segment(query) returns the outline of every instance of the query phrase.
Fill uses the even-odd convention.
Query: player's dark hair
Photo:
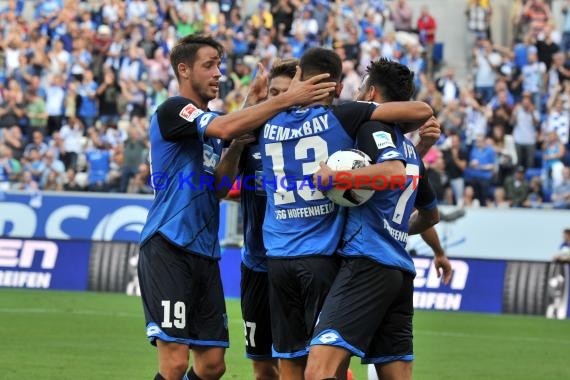
[[[411,99],[415,92],[414,77],[414,73],[404,65],[394,61],[385,58],[381,58],[370,63],[366,70],[368,77],[366,87],[374,86],[380,93],[384,101],[407,101]]]
[[[302,78],[306,79],[320,74],[327,73],[331,74],[329,80],[339,82],[342,74],[342,61],[339,55],[335,51],[318,47],[314,47],[307,50],[301,57],[299,65],[302,71]]]
[[[177,79],[179,79],[179,74],[177,68],[178,64],[183,63],[192,66],[196,59],[198,50],[205,46],[209,46],[217,50],[220,57],[224,54],[224,49],[222,45],[211,36],[202,34],[195,34],[193,35],[189,35],[179,40],[175,46],[172,49],[170,53],[170,62]]]
[[[269,81],[277,77],[281,77],[282,76],[292,78],[296,75],[296,68],[299,64],[299,61],[296,59],[287,59],[278,62],[274,64],[269,73]]]

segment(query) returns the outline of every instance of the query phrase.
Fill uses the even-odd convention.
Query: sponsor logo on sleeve
[[[179,116],[189,122],[193,122],[196,118],[204,112],[198,108],[194,105],[190,103],[191,104],[188,104],[180,111]]]
[[[378,149],[382,149],[390,147],[395,148],[392,138],[390,134],[390,133],[383,131],[378,131],[373,133],[373,137]]]

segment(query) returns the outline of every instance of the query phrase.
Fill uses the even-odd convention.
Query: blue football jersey
[[[263,229],[263,237],[268,257],[288,257],[312,255],[332,255],[337,249],[344,223],[343,215],[339,211],[339,207],[312,186],[312,175],[319,167],[319,162],[327,160],[328,156],[337,151],[353,148],[357,128],[369,119],[376,105],[370,103],[352,102],[335,107],[316,106],[300,109],[293,109],[280,113],[265,124],[260,133],[260,140],[263,171],[262,184],[267,194],[267,204]]]
[[[242,261],[249,269],[256,271],[267,272],[267,262],[266,251],[263,239],[263,225],[267,199],[265,191],[257,180],[262,178],[262,164],[260,146],[256,144],[247,147],[243,152],[240,164],[241,168],[240,172],[242,180],[240,199],[242,209],[244,238],[244,244],[241,251]]]
[[[346,256],[364,256],[372,259],[384,265],[405,270],[415,275],[414,264],[410,255],[405,249],[408,235],[409,219],[414,209],[430,209],[437,206],[436,196],[424,175],[424,168],[421,158],[412,143],[404,137],[398,128],[393,128],[377,122],[371,122],[369,128],[362,128],[359,133],[357,147],[366,153],[372,158],[373,162],[380,163],[391,160],[402,160],[406,166],[406,176],[384,190],[377,190],[369,201],[358,207],[349,208],[347,212],[347,220],[339,253]]]
[[[220,140],[205,137],[204,133],[209,123],[219,114],[201,110],[188,99],[181,97],[172,97],[160,105],[152,118],[149,131],[150,147],[151,178],[155,192],[154,199],[141,234],[141,245],[156,233],[160,233],[173,244],[193,253],[216,259],[220,259],[220,250],[218,238],[219,218],[219,202],[213,188],[213,172],[219,160],[223,144]]]

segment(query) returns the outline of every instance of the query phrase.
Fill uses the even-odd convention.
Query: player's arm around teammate
[[[451,279],[452,269],[450,262],[446,255],[439,238],[437,231],[433,225],[425,230],[418,229],[422,238],[430,247],[434,254],[434,259],[433,263],[439,277],[443,276],[442,282],[447,285]],[[441,128],[437,119],[433,117],[419,129],[420,141],[416,145],[416,149],[422,158],[423,158],[435,143],[439,140],[441,133]],[[428,219],[436,216],[433,215],[425,215],[424,217]],[[412,220],[410,220],[410,231],[412,231]],[[419,210],[418,213],[424,213],[424,210]],[[411,236],[414,233],[409,232]],[[418,215],[414,218],[418,219]],[[434,212],[430,210],[429,212]]]
[[[213,190],[194,187],[196,178],[187,172],[205,174],[205,148],[210,149],[208,138],[232,139],[256,128],[274,114],[296,104],[308,104],[327,96],[337,83],[322,82],[328,75],[301,82],[299,72],[288,93],[243,111],[221,116],[206,109],[208,102],[217,96],[221,74],[219,67],[223,50],[218,42],[207,36],[193,35],[181,39],[170,53],[170,60],[179,84],[180,95],[166,100],[153,116],[149,132],[151,143],[151,164],[153,175],[157,174],[167,181],[154,184],[155,198],[141,235],[141,251],[138,270],[148,338],[158,347],[159,371],[155,379],[195,379],[218,380],[225,371],[224,352],[228,344],[226,315],[218,262],[220,256],[217,230],[219,225],[218,203]],[[190,347],[193,355],[193,366],[187,375]],[[187,185],[194,193],[188,194],[183,185]],[[202,297],[195,297],[196,291],[201,291]],[[211,150],[212,158],[218,153]]]

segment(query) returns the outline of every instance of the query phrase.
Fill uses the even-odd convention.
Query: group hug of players
[[[429,230],[439,219],[436,198],[425,175],[421,154],[403,134],[420,128],[422,153],[439,137],[439,128],[427,103],[409,101],[414,92],[413,75],[405,66],[384,59],[370,63],[355,102],[332,106],[341,91],[342,61],[335,52],[318,47],[306,51],[299,61],[283,61],[267,72],[261,67],[251,88],[244,109],[225,115],[210,111],[206,104],[217,96],[223,50],[220,44],[209,36],[195,35],[183,38],[171,51],[170,60],[178,80],[180,96],[167,99],[152,117],[149,133],[151,170],[175,177],[179,173],[195,173],[213,177],[214,184],[240,175],[254,182],[256,177],[303,180],[312,175],[316,188],[281,186],[282,181],[267,181],[265,186],[242,186],[241,197],[244,231],[242,258],[241,306],[244,321],[247,357],[252,359],[256,379],[346,379],[350,356],[362,357],[362,363],[374,364],[381,379],[410,379],[413,356],[412,328],[414,263],[405,249],[405,236]],[[230,188],[216,187],[181,191],[175,184],[157,192],[142,232],[138,271],[148,338],[158,348],[159,370],[154,379],[219,379],[225,372],[224,352],[228,345],[228,324],[219,269],[220,250],[218,238],[219,200],[225,197]],[[359,207],[343,208],[332,203],[318,188],[334,186],[335,172],[324,163],[333,152],[358,148],[372,159],[372,165],[342,172],[344,182],[367,176],[383,181],[404,176],[420,176],[419,182],[375,192],[371,199]],[[448,282],[452,270],[443,254],[433,261]],[[324,205],[320,214],[283,213],[283,211]],[[193,365],[188,369],[190,351]],[[197,175],[190,181],[202,181]]]

